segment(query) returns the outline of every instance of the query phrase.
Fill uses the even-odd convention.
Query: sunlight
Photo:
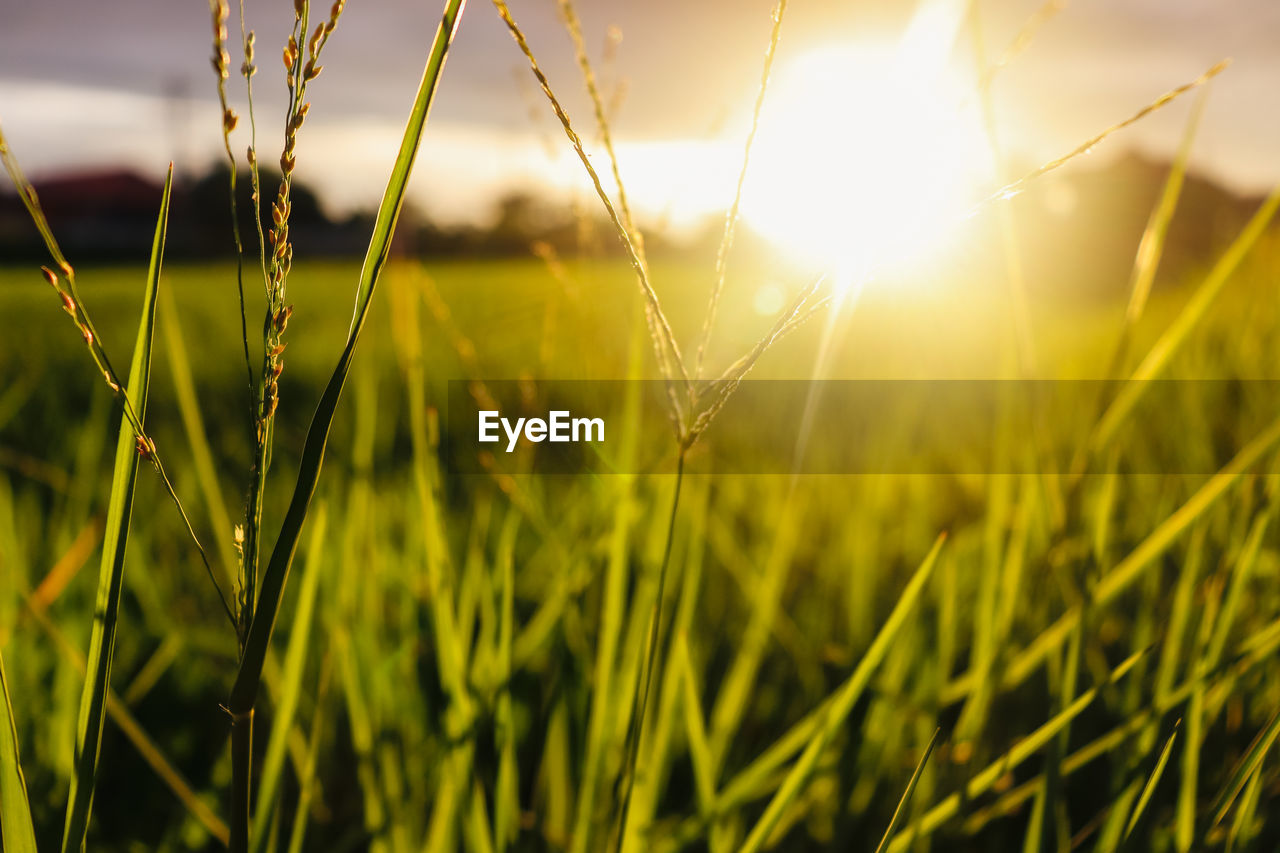
[[[938,248],[960,223],[989,172],[989,153],[971,92],[947,65],[954,25],[919,14],[898,45],[845,44],[814,49],[778,70],[764,110],[743,204],[744,218],[798,261],[816,266],[848,283],[919,260]]]

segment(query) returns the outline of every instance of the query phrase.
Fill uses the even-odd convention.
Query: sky
[[[1228,56],[1233,65],[1214,82],[1195,149],[1195,165],[1239,191],[1259,193],[1280,177],[1280,4],[1272,0],[1072,0],[1039,30],[1032,44],[995,79],[994,109],[1002,146],[1021,162],[1049,160]],[[29,175],[126,166],[158,179],[170,159],[188,176],[205,170],[218,158],[221,142],[212,69],[209,11],[205,0],[116,0],[106,5],[74,0],[0,0],[0,123]],[[771,23],[772,0],[579,0],[584,31],[607,92],[620,94],[614,126],[624,178],[643,216],[690,222],[730,201]],[[448,64],[410,190],[414,202],[444,222],[484,222],[498,196],[517,187],[558,197],[582,193],[583,176],[513,41],[488,2],[470,1]],[[350,0],[310,92],[313,105],[300,141],[299,175],[319,190],[333,214],[375,206],[384,184],[439,16],[440,0]],[[775,67],[779,98],[805,98],[805,59],[824,52],[874,51],[899,43],[917,5],[905,0],[790,0]],[[279,54],[293,17],[290,2],[246,0],[249,26],[257,32],[260,71],[256,79],[260,158],[273,161],[280,144],[285,87]],[[593,139],[590,107],[553,0],[512,0],[512,9],[584,138]],[[894,117],[875,113],[876,92],[893,91],[883,63],[849,66],[857,80],[807,94],[843,120],[835,133],[882,141],[879,148],[851,142],[856,157],[895,151]],[[1133,148],[1166,157],[1180,139],[1192,102],[1187,98],[1107,142],[1098,158]],[[979,15],[986,52],[998,56],[1043,0],[982,0]],[[951,44],[950,66],[961,78],[972,68],[971,30],[962,26]],[[609,62],[603,60],[610,33],[621,34]],[[243,112],[242,89],[232,74],[233,99]],[[243,124],[235,139],[238,154],[248,142]]]

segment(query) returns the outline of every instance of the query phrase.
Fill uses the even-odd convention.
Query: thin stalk
[[[1099,144],[1115,133],[1134,124],[1167,105],[1184,94],[1208,82],[1228,67],[1232,61],[1228,59],[1217,63],[1194,80],[1167,92],[1129,117],[1095,135],[1066,154],[1044,164],[1015,181],[998,189],[972,209],[971,215],[977,212],[988,203],[1011,198],[1019,194],[1033,181],[1065,165],[1076,157],[1089,153]]]
[[[720,298],[725,285],[728,258],[734,242],[743,191],[749,166],[752,148],[758,129],[760,117],[780,36],[782,22],[788,0],[779,0],[773,12],[773,24],[769,42],[765,55],[760,84],[754,105],[751,124],[744,146],[742,165],[738,177],[733,201],[726,215],[722,238],[717,251],[715,279],[696,352],[693,374],[695,378],[701,377],[706,350],[710,342]]]
[[[634,788],[634,772],[643,733],[645,717],[654,670],[659,651],[664,593],[672,549],[677,514],[683,481],[685,458],[685,448],[678,453],[674,489],[662,560],[659,571],[657,592],[653,608],[645,658],[643,679],[634,694],[621,778],[624,793],[616,830],[616,850],[621,851],[624,842],[627,819]]]
[[[519,48],[529,62],[531,70],[547,98],[574,150],[587,172],[637,276],[638,285],[655,322],[650,327],[651,338],[660,366],[667,364],[669,358],[679,373],[679,379],[686,394],[691,392],[690,378],[673,332],[661,307],[659,299],[650,282],[648,270],[628,229],[617,209],[604,189],[602,181],[586,153],[582,142],[534,55],[522,30],[515,21],[505,0],[492,0],[496,9]],[[669,395],[677,428],[684,422],[678,399]],[[673,382],[675,377],[666,375],[667,382]]]
[[[252,717],[266,657],[296,548],[315,493],[334,417],[381,273],[386,265],[408,182],[443,68],[465,5],[465,0],[447,0],[406,126],[402,142],[377,214],[358,285],[353,316],[346,343],[318,404],[304,442],[298,477],[279,535],[266,568],[227,707],[232,720],[233,798],[234,808],[231,853],[247,853],[252,755]]]
[[[198,552],[207,574],[213,583],[227,613],[231,612],[226,598],[217,582],[206,552],[195,532],[187,513],[168,476],[155,443],[146,432],[128,393],[111,364],[96,328],[79,294],[74,269],[63,254],[44,213],[34,186],[25,177],[0,127],[0,159],[19,193],[20,198],[58,268],[57,272],[45,267],[43,271],[46,280],[59,296],[66,311],[78,328],[94,361],[111,391],[122,400],[124,416],[137,439],[139,453],[152,464],[176,508]],[[65,279],[66,288],[61,282]]]
[[[252,399],[254,385],[251,360],[249,350],[244,290],[243,261],[243,248],[239,221],[237,191],[237,162],[231,148],[231,134],[238,123],[238,117],[228,104],[226,82],[229,76],[230,57],[226,49],[228,34],[226,25],[229,17],[229,8],[227,0],[210,0],[214,38],[212,63],[217,77],[217,91],[222,114],[221,125],[223,145],[229,168],[229,198],[233,240],[236,252],[236,272],[242,335],[243,354],[247,378],[247,388]],[[252,42],[245,41],[247,68],[252,61]],[[241,8],[241,21],[243,27],[243,8]]]
[[[248,853],[251,824],[252,753],[254,710],[251,706],[246,712],[232,713],[231,747],[232,753],[232,800],[230,808],[230,853]]]

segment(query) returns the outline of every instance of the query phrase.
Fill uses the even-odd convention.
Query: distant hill
[[[1111,293],[1127,285],[1141,238],[1169,173],[1170,165],[1131,153],[1097,169],[1075,169],[1063,176],[1049,175],[1012,200],[1027,280],[1033,289],[1069,290],[1085,295]],[[1222,248],[1239,233],[1262,200],[1239,196],[1215,182],[1197,174],[1187,174],[1161,260],[1161,279],[1178,278],[1213,261]]]

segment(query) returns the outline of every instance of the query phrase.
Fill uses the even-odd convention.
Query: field
[[[919,777],[890,849],[986,850],[1077,842],[1112,850],[1131,828],[1140,849],[1273,848],[1275,765],[1249,746],[1280,706],[1275,650],[1280,641],[1275,492],[1270,446],[1247,469],[1216,477],[1087,475],[1070,505],[1053,506],[1045,479],[1033,476],[686,477],[675,520],[666,595],[667,643],[638,760],[629,828],[636,849],[737,849],[800,761],[810,765],[762,842],[788,849],[875,849],[937,728],[944,732]],[[260,732],[265,838],[310,849],[600,849],[611,832],[629,719],[675,484],[671,474],[566,478],[455,476],[439,471],[431,419],[449,378],[648,376],[622,262],[573,263],[557,275],[535,260],[393,265],[342,408],[269,665]],[[4,318],[0,523],[4,663],[39,841],[56,846],[72,746],[109,471],[112,400],[37,274],[11,267],[0,278]],[[236,666],[236,640],[160,486],[145,470],[139,480],[89,849],[201,849],[216,845],[231,776],[224,699]],[[164,275],[148,427],[217,567],[235,565],[230,530],[244,497],[235,491],[251,447],[235,374],[237,319],[231,268],[177,266]],[[1001,376],[1000,302],[959,288],[915,296],[872,292],[843,320],[832,375],[853,378]],[[296,335],[281,390],[278,469],[266,506],[282,506],[305,424],[345,324],[355,267],[336,264],[295,271]],[[1265,250],[1237,273],[1169,367],[1170,376],[1266,378],[1280,343],[1266,289],[1276,270]],[[1123,303],[1040,302],[1035,316],[1056,376],[1089,375],[1103,360]],[[104,340],[128,340],[140,306],[142,278],[133,270],[102,268],[79,273]],[[767,355],[760,376],[798,378],[812,371],[816,334],[798,334]],[[1192,411],[1169,413],[1185,453],[1192,458],[1234,425]],[[1144,349],[1188,303],[1199,281],[1160,291],[1138,337]],[[697,273],[683,260],[654,268],[673,295]],[[744,314],[725,321],[749,341],[763,319]],[[673,296],[676,325],[697,313]]]
[[[1067,5],[1051,0],[1026,10],[946,0],[878,4],[866,22],[778,0],[751,37],[752,73],[694,104],[695,82],[740,74],[738,18],[628,13],[643,46],[628,66],[650,84],[635,122],[615,123],[628,91],[619,28],[560,0],[526,33],[503,0],[454,47],[465,3],[449,0],[412,55],[424,68],[398,134],[377,123],[391,71],[325,48],[338,29],[389,62],[405,49],[333,5],[294,0],[260,54],[245,6],[210,0],[213,75],[203,96],[220,124],[216,167],[202,177],[171,164],[163,185],[127,171],[40,176],[45,203],[0,132],[0,160],[17,193],[0,195],[0,839],[5,853],[55,851],[734,853],[774,851],[1271,851],[1280,849],[1280,568],[1279,190],[1241,179],[1221,135],[1192,155],[1206,114],[1242,132],[1257,107],[1242,85],[1204,111],[1230,60],[1203,67],[1213,22],[1171,13],[1140,35],[1196,68],[1064,143],[1069,96],[1110,109],[1155,75],[1140,50],[1106,61],[1079,21],[1050,44],[1090,86],[1020,102],[997,83]],[[327,208],[311,185],[370,200],[378,187],[341,186],[397,138],[377,210]],[[492,225],[442,226],[410,191],[413,167],[466,222],[490,180]],[[350,73],[345,115],[309,122],[322,56]],[[531,132],[512,129],[519,103],[497,83],[496,41],[518,62]],[[1085,157],[1142,121],[1159,156]],[[558,442],[538,416],[568,411],[600,426],[599,440]],[[175,47],[137,56],[153,84],[196,53]],[[86,47],[56,78],[115,79]],[[118,92],[105,83],[59,117],[89,119]],[[692,66],[673,61],[668,44],[706,25]],[[717,120],[649,133],[648,120],[684,112]],[[1094,28],[1133,33],[1129,12],[1098,9]],[[351,169],[312,166],[316,154],[341,142]],[[501,414],[509,445],[485,444],[484,419]],[[449,55],[458,97],[434,108]],[[177,141],[185,88],[166,89]],[[187,38],[153,8],[156,40]],[[35,14],[16,18],[30,43],[44,43]],[[155,148],[139,117],[132,143],[103,149]],[[568,40],[544,53],[548,24]]]

